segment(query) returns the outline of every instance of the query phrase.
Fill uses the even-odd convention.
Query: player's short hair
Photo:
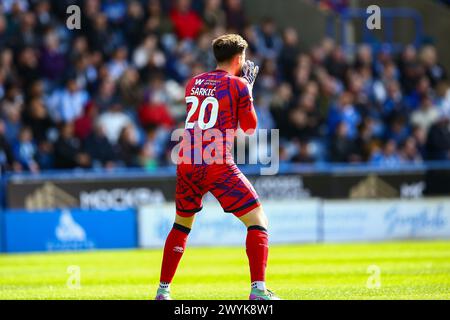
[[[244,38],[237,34],[226,34],[214,39],[212,43],[214,55],[218,63],[230,61],[236,54],[241,54],[245,51],[248,46],[247,42]]]

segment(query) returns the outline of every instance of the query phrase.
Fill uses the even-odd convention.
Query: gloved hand
[[[259,66],[255,65],[253,61],[247,60],[244,65],[242,69],[242,77],[247,80],[247,81],[252,88],[259,72]]]

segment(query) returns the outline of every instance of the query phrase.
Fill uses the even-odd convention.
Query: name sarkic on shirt
[[[203,88],[193,87],[191,90],[191,91],[190,95],[201,96],[214,96],[215,94],[216,88],[209,88],[211,89]]]

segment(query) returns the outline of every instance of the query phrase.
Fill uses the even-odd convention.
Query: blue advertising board
[[[61,210],[35,212],[31,213],[23,210],[7,210],[4,214],[4,248],[6,252],[54,251],[64,251],[121,248],[135,248],[137,244],[137,227],[135,210],[107,211],[87,211],[75,209],[65,209]]]
[[[4,211],[0,206],[0,253],[5,251],[3,238],[4,238]]]

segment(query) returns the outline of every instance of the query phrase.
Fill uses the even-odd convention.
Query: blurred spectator
[[[81,141],[74,136],[74,127],[72,123],[68,122],[69,123],[62,124],[60,130],[60,137],[56,142],[54,147],[55,167],[59,169],[70,169],[79,167],[84,168],[90,167],[91,163],[91,160],[88,154],[83,151]]]
[[[5,127],[4,123],[0,118],[0,172],[3,172],[7,170],[13,170],[17,171],[21,169],[21,165],[15,160],[12,148],[10,144],[8,142],[4,135],[5,133]]]
[[[387,128],[385,138],[389,140],[393,140],[397,145],[399,145],[404,142],[407,137],[409,136],[410,132],[406,119],[403,115],[398,115],[395,117],[393,117],[389,123],[389,127]]]
[[[144,143],[142,149],[141,148],[140,161],[142,166],[150,170],[154,170],[158,167],[159,162],[164,154],[163,146],[161,143],[160,135],[161,131],[158,130],[157,126],[149,125],[146,129],[146,135]]]
[[[432,125],[430,129],[428,134],[426,146],[428,158],[432,160],[450,160],[450,118],[448,114],[442,113],[439,118],[437,122]]]
[[[108,109],[112,104],[118,103],[118,97],[116,93],[116,84],[113,80],[108,78],[101,82],[98,92],[95,96],[93,100],[94,104],[98,107],[100,111],[104,111]]]
[[[150,96],[147,101],[142,104],[139,108],[138,113],[139,121],[143,127],[147,127],[150,125],[156,126],[160,125],[169,128],[174,125],[174,121],[171,116],[169,112],[168,107],[164,102],[163,98],[160,94],[156,93],[150,93]]]
[[[66,86],[62,89],[55,90],[53,94],[48,98],[47,104],[51,118],[56,122],[70,122],[82,115],[85,106],[89,99],[88,93],[84,90],[80,90],[77,83],[75,79],[71,78],[66,81]]]
[[[142,92],[139,81],[139,74],[136,70],[132,68],[128,68],[123,74],[121,78],[119,79],[118,84],[119,98],[123,103],[126,107],[128,109],[132,110],[136,110],[137,106],[140,104],[141,100]]]
[[[142,31],[144,28],[145,20],[144,11],[142,6],[140,2],[136,0],[131,0],[128,5],[124,25],[124,34],[128,41],[129,49],[136,47],[139,43],[141,39],[142,35]]]
[[[381,166],[398,166],[401,162],[401,158],[399,154],[397,149],[397,145],[394,140],[388,140],[385,144],[383,150],[374,153],[370,161],[373,164]]]
[[[53,140],[57,134],[54,124],[47,112],[47,110],[43,102],[42,98],[36,97],[31,100],[23,115],[23,123],[30,128],[35,143],[37,148],[36,161],[42,169],[51,169],[53,162],[52,151],[53,153],[53,148],[52,144]]]
[[[261,27],[258,31],[257,36],[257,47],[256,49],[259,55],[266,59],[273,59],[277,58],[282,48],[283,43],[281,38],[278,34],[276,29],[276,25],[273,19],[269,18],[263,20]]]
[[[205,0],[205,4],[203,12],[203,19],[207,27],[211,30],[219,26],[224,26],[226,23],[226,15],[222,8],[222,0]]]
[[[349,66],[348,65],[343,49],[339,45],[332,50],[332,51],[329,57],[325,61],[325,66],[329,74],[343,82],[345,81],[345,77]]]
[[[414,140],[418,151],[423,159],[425,159],[427,155],[426,156],[426,152],[427,132],[420,127],[418,126],[413,126],[411,136]]]
[[[118,159],[124,166],[129,167],[139,167],[139,155],[141,148],[139,145],[136,133],[134,127],[129,125],[124,127],[121,132],[118,140],[117,147],[117,155]]]
[[[22,127],[19,134],[18,139],[13,146],[13,150],[15,157],[20,164],[22,168],[31,172],[35,173],[39,171],[39,166],[36,161],[37,148],[33,141],[33,138],[31,129],[27,127]]]
[[[320,39],[310,48],[301,47],[301,34],[294,27],[282,29],[275,19],[267,18],[250,23],[243,0],[169,0],[96,0],[82,1],[82,30],[68,31],[65,25],[67,1],[51,1],[3,0],[0,16],[0,167],[12,171],[63,168],[92,167],[139,166],[154,170],[157,166],[170,164],[170,131],[185,122],[184,90],[187,79],[216,67],[211,48],[212,39],[227,32],[240,32],[248,42],[247,58],[255,61],[260,67],[260,74],[254,88],[255,106],[261,128],[280,128],[280,156],[284,162],[336,161],[341,162],[370,162],[391,165],[435,159],[448,159],[450,148],[448,122],[450,115],[450,89],[447,71],[440,62],[436,48],[430,44],[420,48],[409,44],[397,52],[389,44],[378,47],[361,44],[353,52],[347,51],[329,38]],[[330,10],[342,11],[348,4],[347,0],[311,0]]]
[[[299,98],[297,105],[291,110],[289,115],[290,121],[290,136],[308,140],[319,135],[319,127],[321,123],[321,118],[320,114],[316,108],[315,103],[314,97],[310,94],[306,94]]]
[[[95,125],[95,122],[98,116],[98,109],[94,103],[90,102],[85,107],[83,115],[76,119],[74,123],[74,135],[82,141],[86,139],[92,132]]]
[[[337,125],[336,132],[332,140],[331,149],[331,155],[330,159],[334,162],[351,162],[353,157],[354,157],[355,145],[354,141],[352,139],[348,138],[347,127],[346,123],[342,122]]]
[[[64,74],[66,67],[66,62],[65,57],[61,49],[58,36],[54,30],[50,30],[45,34],[44,39],[44,46],[40,54],[40,60],[39,64],[41,69],[42,75],[49,80],[55,81],[60,79]]]
[[[433,104],[432,100],[429,96],[425,96],[421,101],[420,108],[412,113],[411,118],[411,124],[417,126],[421,127],[426,133],[428,130],[434,122],[438,119],[439,115],[439,111],[437,109]]]
[[[225,4],[227,24],[227,28],[236,32],[241,32],[244,28],[247,23],[247,19],[242,4],[242,0],[225,0]]]
[[[450,87],[449,82],[445,81],[441,81],[443,82],[439,82],[436,88],[436,96],[437,94],[436,100],[436,104],[439,109],[443,112],[449,114],[450,114]]]
[[[293,97],[293,94],[291,86],[289,83],[282,83],[277,89],[274,94],[270,105],[270,109],[276,126],[280,131],[280,135],[285,138],[289,137],[290,132],[289,127],[289,120],[286,116],[286,112],[287,112]]]
[[[261,96],[260,96],[256,98],[255,97],[254,104],[257,114],[258,122],[258,128],[261,129],[265,129],[269,130],[272,129],[276,129],[275,122],[273,118],[272,114],[270,110],[269,101],[268,101]]]
[[[349,138],[355,138],[357,131],[357,127],[360,121],[360,116],[353,104],[353,98],[352,94],[348,92],[344,92],[339,98],[337,105],[333,106],[330,111],[328,120],[328,124],[330,132],[334,132],[338,124],[342,122],[346,123],[347,127],[347,134]]]
[[[112,168],[114,165],[116,159],[116,155],[112,144],[110,143],[105,134],[105,130],[101,124],[97,123],[94,129],[90,135],[86,138],[84,145],[84,150],[89,156],[91,160],[93,167],[99,167]]]
[[[367,162],[370,157],[372,144],[374,136],[373,131],[374,121],[370,118],[366,118],[362,120],[358,127],[358,135],[355,140],[354,147],[354,153],[352,159],[355,162]]]
[[[39,65],[37,54],[32,47],[25,47],[19,54],[17,65],[17,70],[22,76],[22,80],[23,80],[22,84],[24,89],[27,90],[30,88],[31,84],[40,78]]]
[[[295,69],[297,58],[300,52],[299,47],[299,41],[297,31],[293,28],[289,28],[284,31],[283,36],[283,40],[284,42],[282,46],[281,51],[278,57],[278,62],[281,69],[281,72],[283,76],[287,81],[292,82],[293,80],[293,70]]]
[[[447,79],[446,71],[442,65],[438,63],[437,58],[437,54],[436,49],[432,46],[425,46],[421,51],[421,59],[425,69],[426,75],[430,81],[433,88],[435,88],[438,83],[443,80]]]
[[[133,123],[132,118],[123,111],[123,107],[118,103],[116,103],[111,106],[109,110],[101,114],[98,119],[98,123],[104,128],[106,136],[111,144],[115,145],[117,142],[120,134],[123,128]]]
[[[416,142],[414,138],[412,137],[408,137],[403,143],[400,148],[400,156],[402,160],[402,161],[412,163],[421,163],[422,161],[422,157],[417,148]]]
[[[108,65],[108,73],[113,81],[115,81],[120,78],[127,68],[128,66],[127,56],[128,54],[127,49],[124,47],[120,47],[115,50],[111,59]]]
[[[202,28],[203,24],[202,20],[199,16],[191,7],[191,0],[175,0],[175,5],[171,11],[170,16],[176,34],[181,40],[188,39],[193,39],[197,38]]]

